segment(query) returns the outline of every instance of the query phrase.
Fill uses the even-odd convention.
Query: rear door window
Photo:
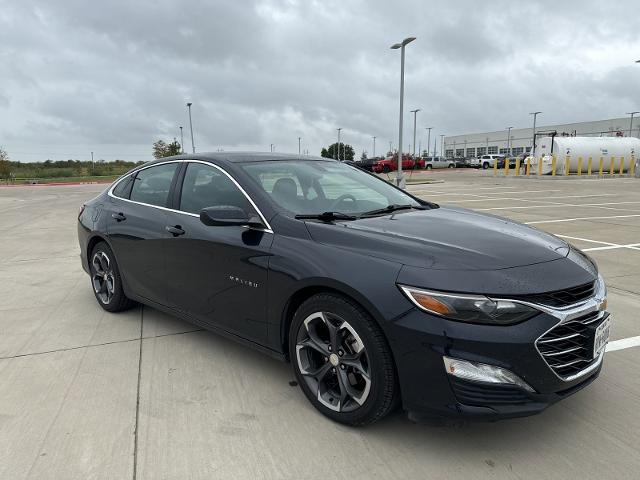
[[[133,182],[134,175],[130,175],[120,181],[113,190],[112,193],[115,196],[121,198],[128,199],[130,195]]]
[[[151,205],[163,207],[167,207],[171,185],[179,164],[175,162],[151,167],[139,171],[136,175],[130,196],[130,200]]]

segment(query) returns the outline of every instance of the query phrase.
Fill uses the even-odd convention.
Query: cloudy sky
[[[97,158],[150,159],[151,144],[158,139],[172,140],[184,125],[187,148],[188,119],[185,102],[192,102],[196,150],[268,150],[272,142],[280,152],[297,152],[299,135],[304,148],[314,154],[336,139],[336,127],[343,127],[343,138],[359,152],[372,149],[372,136],[377,136],[378,151],[397,141],[400,54],[388,47],[409,35],[418,37],[407,49],[405,111],[419,107],[418,126],[426,144],[425,126],[434,126],[433,134],[459,134],[530,125],[529,111],[542,110],[541,124],[620,117],[640,106],[640,39],[637,1],[517,1],[259,0],[195,1],[108,0],[101,2],[82,0],[0,0],[0,143],[14,160],[87,159],[93,150]],[[406,132],[412,134],[412,118],[405,113]]]

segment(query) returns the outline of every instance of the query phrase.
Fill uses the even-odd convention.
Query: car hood
[[[306,223],[311,236],[317,242],[411,266],[439,270],[496,270],[553,261],[566,257],[570,249],[565,242],[552,235],[507,219],[449,206],[426,210],[400,211],[395,214],[344,222],[326,223],[311,221]]]

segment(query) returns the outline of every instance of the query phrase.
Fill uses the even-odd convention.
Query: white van
[[[487,169],[493,167],[495,160],[503,160],[504,156],[496,154],[487,154],[480,157],[471,159],[470,162],[470,166],[474,168],[480,168]]]

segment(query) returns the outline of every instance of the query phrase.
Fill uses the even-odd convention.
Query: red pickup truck
[[[377,173],[388,173],[392,171],[397,170],[397,154],[392,157],[388,157],[384,159],[377,161],[373,166],[373,171]],[[424,168],[424,162],[421,158],[416,161],[409,155],[403,155],[402,166],[403,170],[410,170],[416,168]],[[420,166],[420,160],[422,160],[422,166]]]

